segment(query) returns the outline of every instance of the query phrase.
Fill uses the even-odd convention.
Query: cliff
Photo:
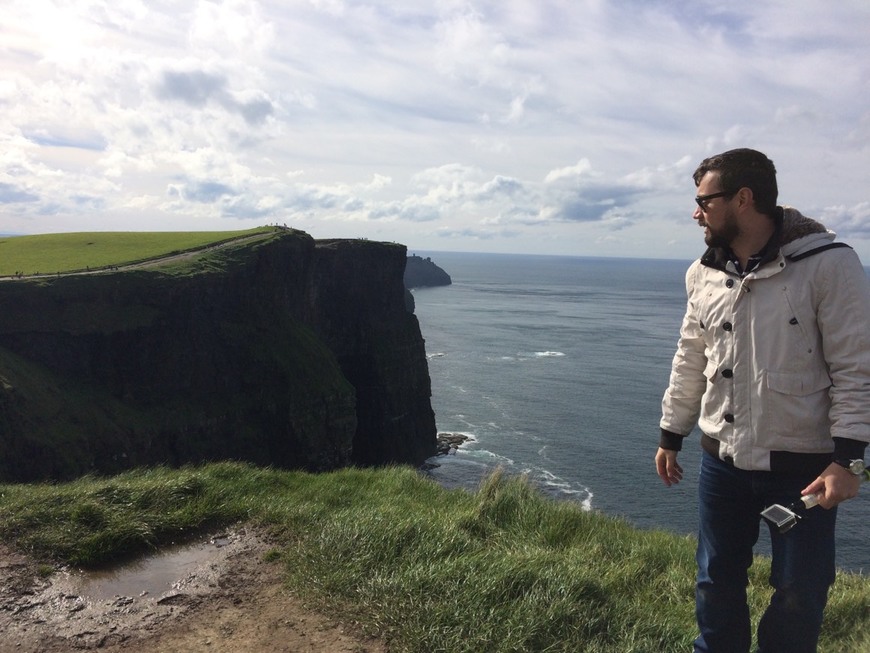
[[[419,463],[436,451],[436,431],[424,344],[416,317],[405,309],[403,274],[407,252],[403,246],[365,241],[315,241],[303,232],[279,230],[271,234],[135,270],[0,282],[0,481],[72,478],[87,472],[112,473],[134,466],[236,459],[280,467],[326,470],[353,464]]]
[[[452,284],[452,280],[449,274],[433,262],[430,257],[424,258],[416,255],[412,255],[408,257],[404,275],[404,281],[407,288],[443,286]]]

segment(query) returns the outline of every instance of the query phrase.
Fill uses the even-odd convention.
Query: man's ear
[[[747,187],[742,187],[736,194],[735,196],[738,201],[738,208],[743,209],[755,209],[754,195],[752,190]]]

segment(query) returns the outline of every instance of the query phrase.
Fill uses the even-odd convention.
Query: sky
[[[0,234],[27,234],[85,231],[187,231],[238,230],[276,223],[303,230],[317,238],[355,238],[404,243],[411,252],[456,251],[694,259],[704,249],[702,232],[692,219],[695,190],[691,175],[702,158],[739,146],[765,151],[777,167],[781,201],[823,222],[870,264],[870,7],[868,0],[432,0],[4,0],[0,5]]]

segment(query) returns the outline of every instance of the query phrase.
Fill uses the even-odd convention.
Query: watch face
[[[865,465],[864,461],[860,459],[856,459],[851,462],[849,469],[853,474],[858,475],[862,474],[865,469]]]

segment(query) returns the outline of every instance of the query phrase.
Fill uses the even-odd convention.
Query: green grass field
[[[522,479],[506,479],[495,473],[475,493],[445,489],[410,468],[352,469],[317,475],[226,462],[182,469],[140,469],[110,478],[85,478],[66,484],[0,485],[0,539],[55,564],[97,565],[135,552],[147,552],[196,533],[245,521],[270,529],[276,545],[267,557],[284,561],[286,579],[295,592],[320,609],[389,641],[391,652],[426,653],[685,653],[694,639],[694,539],[659,531],[637,530],[621,519],[583,510],[576,504],[548,499]],[[819,653],[865,653],[870,650],[870,579],[856,574],[839,573],[827,609]],[[757,621],[769,599],[769,560],[758,557],[751,569],[749,595],[752,617]]]
[[[221,242],[273,231],[272,226],[246,230],[215,232],[86,232],[21,236],[0,238],[0,276],[44,274],[52,274],[122,265],[162,257],[170,254],[198,249]]]

